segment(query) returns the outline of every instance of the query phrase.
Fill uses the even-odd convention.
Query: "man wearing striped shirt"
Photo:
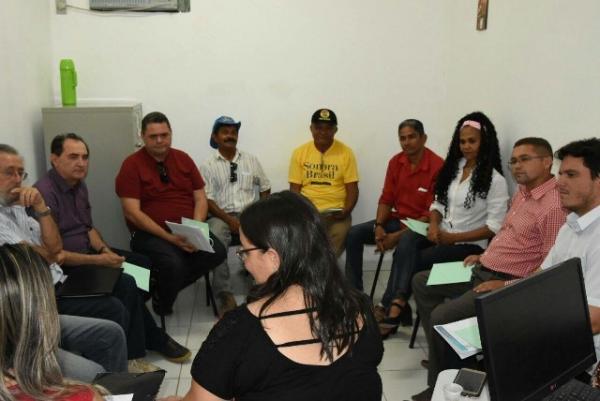
[[[270,195],[270,184],[257,157],[237,149],[238,136],[241,123],[228,116],[221,116],[214,123],[210,139],[210,146],[218,150],[201,166],[201,171],[206,183],[206,192],[210,217],[208,221],[211,232],[227,247],[232,243],[232,236],[239,236],[239,215],[244,208],[257,199],[257,188],[260,198]],[[213,287],[220,305],[219,312],[220,316],[237,306],[231,288],[229,267],[226,258],[223,263],[215,268],[213,276]]]
[[[429,388],[411,398],[415,401],[430,400],[438,373],[445,369],[461,364],[454,352],[448,350],[444,340],[433,329],[434,325],[444,324],[475,316],[475,298],[482,293],[503,287],[514,280],[528,276],[538,269],[554,244],[557,234],[566,219],[566,212],[562,207],[556,180],[551,173],[553,159],[551,145],[543,138],[523,138],[515,143],[509,163],[513,177],[519,185],[501,228],[482,255],[471,255],[464,260],[465,265],[475,265],[470,283],[463,283],[428,286],[427,282],[430,271],[424,271],[416,274],[412,282],[415,299],[429,346],[428,379]]]

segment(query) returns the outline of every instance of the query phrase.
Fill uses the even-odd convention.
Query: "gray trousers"
[[[222,292],[232,292],[230,273],[230,268],[229,268],[226,256],[224,261],[213,270],[213,276],[212,285],[214,293],[218,294]],[[232,233],[227,223],[216,217],[210,217],[207,221],[210,230],[224,246],[227,254],[227,251],[232,241]]]
[[[442,285],[426,286],[430,270],[419,272],[413,277],[412,287],[422,325],[425,332],[429,348],[428,386],[434,387],[439,373],[446,369],[460,367],[461,361],[454,351],[435,330],[433,326],[452,322],[471,317],[476,315],[474,299],[481,294],[473,292],[473,288],[483,282],[493,280],[506,280],[512,278],[502,273],[493,272],[476,265],[473,271],[471,282]]]
[[[102,373],[106,371],[102,366],[92,361],[70,352],[66,351],[59,347],[57,354],[57,359],[62,373],[65,378],[91,384],[97,374]]]
[[[60,346],[62,350],[58,355],[61,368],[64,376],[82,381],[89,382],[99,373],[103,371],[116,372],[127,372],[127,348],[125,334],[123,330],[117,323],[102,319],[65,315],[59,315],[60,320],[61,336]]]

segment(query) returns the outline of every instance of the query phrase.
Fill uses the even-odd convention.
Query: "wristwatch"
[[[384,227],[383,226],[383,224],[379,222],[375,222],[373,226],[373,231],[375,231],[378,226]]]
[[[38,212],[34,210],[34,215],[36,219],[38,219],[42,217],[49,216],[51,213],[52,212],[50,207],[47,207],[45,211],[41,212]]]

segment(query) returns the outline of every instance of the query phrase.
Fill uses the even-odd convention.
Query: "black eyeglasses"
[[[239,247],[236,252],[236,254],[241,261],[245,261],[248,255],[246,254],[249,252],[257,250],[262,250],[264,249],[260,248],[257,247],[245,249],[241,247]]]
[[[230,179],[229,177],[230,183],[235,183],[237,180],[237,170],[238,164],[234,162],[230,162]]]
[[[170,182],[167,169],[163,162],[157,162],[157,166],[159,175],[161,182],[165,183],[165,184]]]

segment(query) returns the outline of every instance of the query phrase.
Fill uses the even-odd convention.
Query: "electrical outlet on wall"
[[[65,0],[56,0],[56,13],[59,14],[66,14],[67,12],[67,1]]]

